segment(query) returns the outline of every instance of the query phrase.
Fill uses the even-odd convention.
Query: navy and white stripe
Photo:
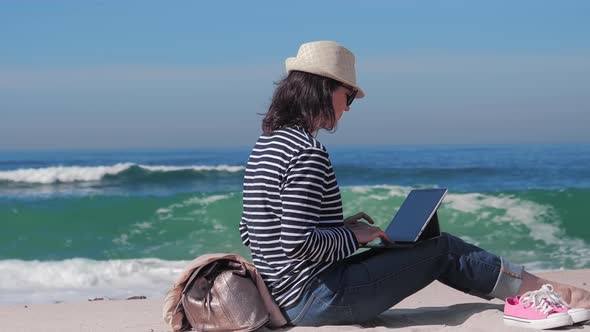
[[[353,254],[358,248],[358,244],[353,233],[343,226],[342,203],[339,189],[326,148],[312,136],[300,127],[276,130],[271,136],[261,136],[254,147],[248,161],[244,177],[243,200],[243,211],[239,229],[242,242],[250,247],[254,264],[280,307],[288,307],[298,299],[304,287],[311,278],[327,268],[333,263]]]

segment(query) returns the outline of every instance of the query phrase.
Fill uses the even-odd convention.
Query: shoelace
[[[520,299],[521,303],[526,307],[531,306],[541,313],[546,314],[555,309],[555,305],[549,301],[545,296],[541,296],[540,289],[536,291],[530,291],[523,294]]]
[[[569,309],[571,308],[569,304],[560,296],[554,292],[554,287],[550,284],[544,284],[537,292],[538,295],[546,297],[550,302],[557,306],[567,308],[565,309]]]

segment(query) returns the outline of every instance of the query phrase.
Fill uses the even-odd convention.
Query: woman
[[[364,92],[356,83],[354,54],[335,42],[321,41],[302,44],[296,57],[286,59],[287,77],[279,82],[262,125],[263,133],[252,150],[244,176],[243,213],[240,225],[241,240],[251,249],[253,261],[287,319],[293,325],[353,324],[371,319],[436,279],[456,289],[489,299],[510,297],[540,288],[546,281],[526,272],[519,266],[448,234],[424,241],[409,249],[373,249],[353,256],[358,247],[377,238],[388,239],[381,229],[361,221],[374,222],[363,211],[344,220],[340,192],[327,150],[315,137],[319,129],[333,130],[355,98],[364,98]],[[590,293],[573,287],[554,283],[556,293],[575,307],[590,308]]]

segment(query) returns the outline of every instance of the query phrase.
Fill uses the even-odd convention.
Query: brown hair
[[[298,125],[305,129],[310,133],[315,133],[318,129],[335,130],[336,122],[334,111],[332,97],[333,91],[342,83],[330,78],[305,72],[297,71],[292,71],[284,78],[278,82],[269,109],[262,122],[262,129],[265,135],[270,135],[274,130],[285,127]]]

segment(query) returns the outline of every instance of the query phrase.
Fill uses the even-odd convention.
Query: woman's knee
[[[437,253],[441,254],[444,253],[451,251],[452,245],[458,238],[455,237],[450,234],[442,232],[440,236],[438,236],[425,241],[427,245],[428,244],[433,244],[436,249]]]
[[[473,245],[466,242],[460,238],[456,236],[446,232],[442,232],[438,238],[440,239],[440,246],[450,253],[460,253],[472,251],[476,250],[481,250],[481,249]]]

